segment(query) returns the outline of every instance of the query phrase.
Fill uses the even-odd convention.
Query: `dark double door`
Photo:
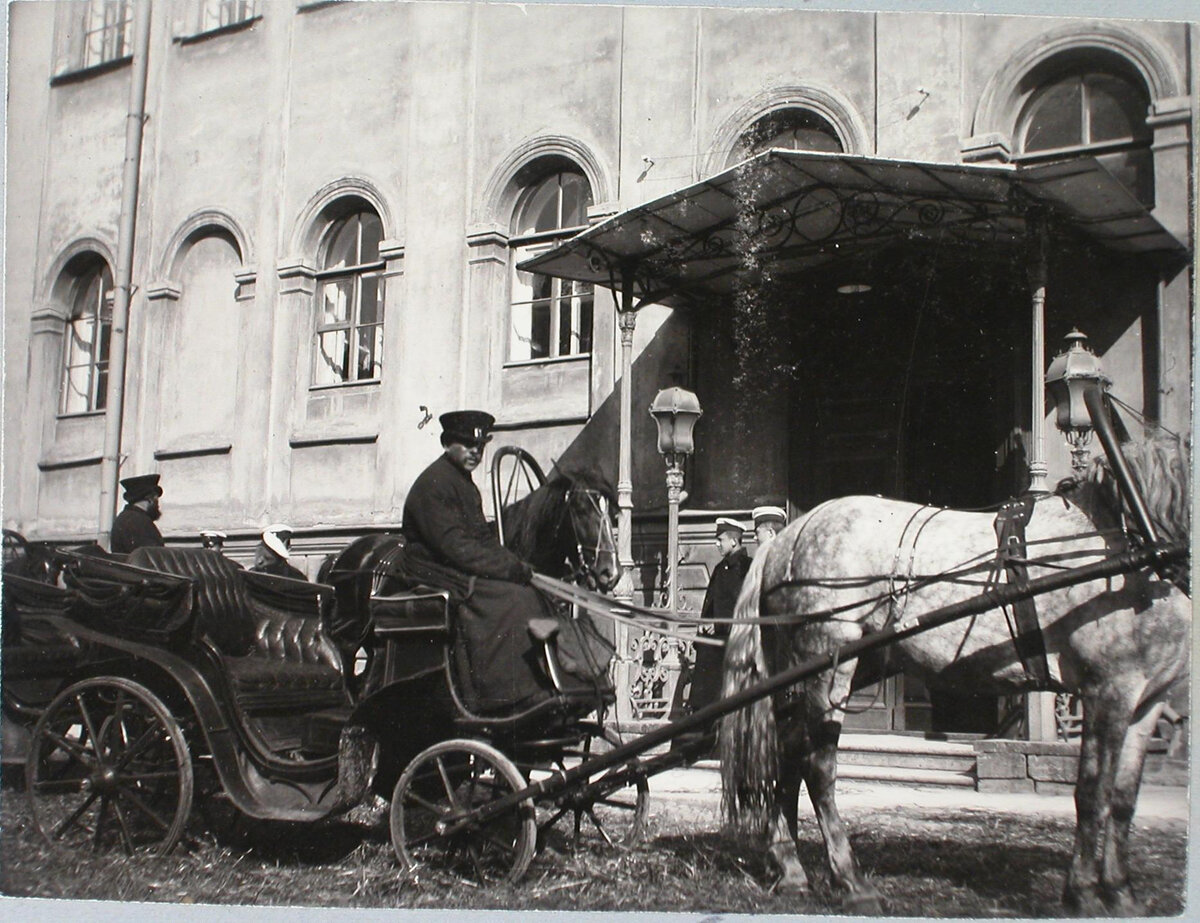
[[[1017,422],[1026,420],[1028,344],[1028,296],[1018,279],[991,266],[898,259],[873,265],[874,284],[868,293],[838,294],[828,278],[810,284],[792,310],[792,351],[797,367],[789,411],[789,493],[793,502],[805,509],[827,498],[855,494],[878,494],[914,502],[968,509],[989,506],[1024,488],[1025,464]],[[904,731],[986,732],[994,728],[997,710],[994,698],[949,697],[927,689],[919,677],[898,675],[854,695],[846,727]]]

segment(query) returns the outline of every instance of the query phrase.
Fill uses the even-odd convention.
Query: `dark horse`
[[[556,466],[547,480],[533,492],[503,509],[505,545],[539,572],[556,576],[566,574],[603,592],[613,587],[619,575],[612,519],[616,494],[606,479],[595,469],[560,469]],[[403,542],[395,534],[375,534],[362,537],[324,561],[317,580],[347,588],[338,594],[339,623],[334,629],[340,645],[356,644],[355,631],[366,631],[367,598],[372,594],[383,595],[402,589],[388,573],[387,560]],[[344,620],[348,615],[354,624]]]
[[[1188,674],[1191,602],[1180,576],[1145,571],[1084,583],[1037,597],[1036,615],[1044,641],[1048,677],[1036,680],[1024,666],[1006,615],[998,609],[909,637],[890,648],[896,665],[921,672],[933,686],[999,694],[1038,688],[1079,693],[1083,706],[1083,733],[1076,791],[1077,823],[1074,849],[1064,888],[1064,902],[1085,915],[1133,915],[1139,910],[1128,875],[1127,848],[1147,746],[1170,690]],[[789,526],[755,558],[742,590],[726,653],[725,696],[810,657],[825,655],[893,620],[903,620],[978,594],[994,573],[997,549],[993,515],[925,507],[878,497],[847,497],[823,503]],[[748,821],[768,834],[769,856],[783,873],[783,887],[808,888],[796,851],[798,790],[806,782],[822,833],[834,884],[849,891],[848,905],[877,912],[880,897],[859,870],[835,802],[837,744],[857,661],[851,659],[803,682],[774,704],[769,699],[727,717],[720,729],[725,806],[734,820]],[[1026,531],[1030,578],[1103,559],[1129,547],[1111,471],[1098,459],[1088,479],[1038,498]],[[1178,543],[1189,540],[1189,466],[1186,450],[1176,439],[1126,443],[1125,452],[1159,535]]]

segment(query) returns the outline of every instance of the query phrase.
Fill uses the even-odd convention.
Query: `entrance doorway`
[[[908,249],[828,271],[799,288],[789,311],[796,375],[789,408],[789,496],[805,509],[833,496],[879,494],[913,502],[967,509],[991,506],[1023,489],[1026,468],[1017,426],[1027,413],[1028,291],[1023,278],[1010,265]],[[845,726],[891,730],[987,733],[995,728],[998,710],[995,698],[944,697],[913,677],[897,676],[855,694]],[[848,279],[859,280],[848,292],[837,291]]]

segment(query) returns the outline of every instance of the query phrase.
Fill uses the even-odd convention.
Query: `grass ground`
[[[673,799],[654,802],[649,831],[642,844],[621,850],[590,842],[576,854],[551,848],[539,853],[521,884],[485,888],[427,873],[403,876],[390,847],[384,810],[317,825],[233,825],[219,835],[198,827],[169,857],[102,856],[84,861],[49,851],[30,823],[22,794],[7,787],[0,795],[0,891],[6,895],[129,901],[336,907],[559,909],[605,911],[677,911],[824,914],[840,910],[840,899],[817,874],[810,896],[776,893],[761,856],[745,840],[721,831],[712,803]],[[892,810],[845,811],[859,861],[885,897],[888,913],[901,916],[1044,917],[1065,915],[1059,897],[1073,838],[1072,820],[960,810],[945,815],[898,806]],[[1140,825],[1132,838],[1134,880],[1150,916],[1183,914],[1187,832],[1185,822],[1162,820]],[[823,867],[823,851],[814,821],[803,820],[804,860],[811,873]]]

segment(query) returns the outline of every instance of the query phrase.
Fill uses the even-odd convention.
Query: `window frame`
[[[64,322],[64,344],[62,352],[57,416],[63,418],[106,414],[107,380],[111,358],[111,337],[114,288],[112,272],[106,261],[98,259],[77,275],[72,285],[70,311]],[[73,330],[75,324],[89,318],[94,328],[87,362],[72,362],[75,352]],[[74,370],[87,368],[88,391],[84,409],[70,410],[67,406]],[[97,301],[84,303],[97,275],[100,280]]]
[[[521,226],[542,189],[551,181],[557,180],[556,222],[559,226],[549,230],[516,233],[509,239],[510,267],[506,332],[503,367],[522,367],[590,359],[595,346],[595,287],[589,283],[578,283],[580,290],[563,293],[564,286],[577,284],[540,273],[528,273],[531,282],[528,299],[517,299],[521,273],[517,268],[518,264],[585,230],[588,223],[564,227],[564,175],[578,177],[587,189],[582,211],[586,220],[586,210],[593,202],[594,194],[586,174],[573,164],[562,163],[548,169],[522,189],[513,212],[513,227]],[[541,356],[514,357],[515,313],[518,308],[529,308],[531,317],[533,306],[543,302],[548,303],[550,310],[547,353]],[[579,333],[567,335],[576,343],[564,353],[561,348],[563,308],[570,303],[569,329]],[[549,295],[543,298],[535,297],[537,278],[547,278],[550,283]],[[587,348],[582,348],[584,333],[583,317],[585,304],[589,305],[588,315]]]
[[[315,324],[313,335],[309,390],[314,391],[375,384],[383,379],[383,348],[382,335],[386,320],[386,260],[380,255],[376,260],[320,269],[315,274],[314,308]],[[372,363],[378,372],[370,377],[359,377],[359,366],[357,362],[351,364],[353,376],[337,381],[317,381],[322,355],[321,343],[323,335],[345,330],[347,344],[357,344],[362,331],[372,328],[376,331],[378,349]],[[348,222],[357,221],[355,252],[357,260],[362,258],[363,224],[360,216],[371,215],[380,223],[380,241],[384,238],[382,220],[373,207],[352,208],[330,222],[324,232],[319,250],[322,266],[329,261],[332,246]],[[323,298],[327,287],[350,281],[351,304],[344,321],[325,323]],[[364,324],[361,317],[363,279],[375,279],[377,319]]]
[[[132,60],[134,14],[132,0],[81,0],[78,4],[65,4],[63,18],[59,19],[56,40],[56,55],[51,81],[52,85],[100,73],[123,66]],[[92,56],[93,36],[99,36],[100,47],[96,57]],[[103,23],[98,28],[93,25],[98,14]]]

